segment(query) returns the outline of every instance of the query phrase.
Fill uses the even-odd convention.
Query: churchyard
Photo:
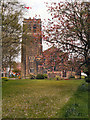
[[[83,80],[60,80],[53,80],[43,79],[44,80],[37,79],[39,80],[33,79],[34,80],[28,79],[22,79],[18,80],[13,80],[3,81],[2,86],[3,86],[2,89],[2,117],[5,118],[87,118],[88,116],[88,83],[87,83]]]

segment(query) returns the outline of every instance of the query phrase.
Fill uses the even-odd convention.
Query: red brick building
[[[68,67],[68,55],[67,53],[63,53],[62,51],[55,47],[54,46],[50,48],[43,52],[42,51],[42,44],[41,27],[41,19],[32,19],[28,18],[30,19],[24,19],[23,24],[23,33],[22,44],[21,61],[21,76],[24,77],[29,77],[30,74],[32,74],[36,75],[40,73],[41,74],[47,73],[49,78],[51,77],[55,77],[57,75],[61,77],[62,78],[68,78],[72,75],[73,76],[75,76],[75,72],[71,70],[70,65]]]
[[[66,79],[70,77],[71,76],[75,76],[75,72],[71,70],[71,66],[67,63],[69,63],[68,58],[68,54],[63,52],[59,49],[53,46],[52,47],[48,49],[43,52],[43,56],[45,61],[44,64],[44,66],[47,71],[48,78],[53,78],[57,76],[60,76],[62,78],[66,78]]]

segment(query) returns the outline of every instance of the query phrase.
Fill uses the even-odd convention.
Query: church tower
[[[29,76],[31,74],[37,74],[37,68],[38,70],[37,66],[38,67],[36,63],[36,59],[35,59],[36,57],[41,55],[42,53],[42,44],[41,29],[41,19],[34,19],[28,18],[30,19],[24,19],[23,24],[23,30],[22,45],[21,58],[22,68],[21,75],[22,77]]]

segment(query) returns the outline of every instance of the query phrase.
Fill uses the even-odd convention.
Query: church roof
[[[49,48],[42,53],[46,54],[50,52],[56,52],[54,51],[62,52],[60,49],[54,46],[53,46]]]

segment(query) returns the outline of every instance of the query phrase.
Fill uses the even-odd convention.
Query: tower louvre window
[[[36,31],[36,27],[37,29],[36,24],[34,24],[33,27],[33,31],[35,34]]]

